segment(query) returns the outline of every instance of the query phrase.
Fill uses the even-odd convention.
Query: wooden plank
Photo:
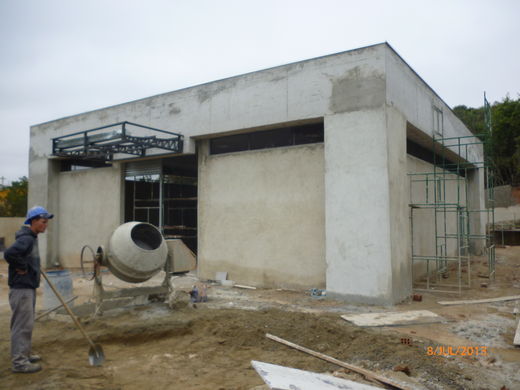
[[[340,389],[347,390],[379,390],[380,388],[324,374],[320,374],[302,370],[286,367],[252,360],[251,364],[270,389],[283,390],[291,390],[295,389],[302,390],[336,390]]]
[[[416,310],[414,311],[392,312],[382,312],[357,314],[341,315],[341,318],[353,323],[358,326],[366,327],[387,326],[397,326],[417,324],[425,324],[429,323],[442,322],[444,318],[428,310]]]
[[[245,285],[235,284],[234,287],[244,289],[256,290],[257,288],[253,286],[249,286]]]
[[[410,388],[406,387],[395,382],[376,373],[371,371],[336,359],[332,357],[309,349],[298,345],[278,337],[270,334],[266,334],[266,337],[272,340],[283,344],[316,357],[358,373],[362,375],[369,380],[374,381],[379,384],[388,385],[392,386],[398,389],[407,390],[411,390]]]
[[[513,343],[515,345],[520,346],[520,321],[519,319],[518,325],[516,331],[516,332]]]
[[[443,305],[453,305],[468,304],[472,304],[489,303],[507,301],[516,300],[520,300],[520,295],[515,295],[517,296],[508,296],[493,298],[486,299],[470,300],[448,301],[439,301],[436,303]]]

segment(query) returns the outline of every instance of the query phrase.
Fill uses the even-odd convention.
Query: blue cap
[[[26,218],[24,224],[28,225],[30,224],[32,219],[39,217],[39,218],[52,219],[54,215],[49,213],[44,207],[40,206],[35,206],[28,210]]]

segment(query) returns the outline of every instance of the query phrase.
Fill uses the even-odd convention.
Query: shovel
[[[86,338],[90,345],[89,352],[89,361],[90,365],[95,366],[100,366],[104,362],[105,358],[103,350],[100,344],[94,344],[91,338],[87,334],[61,295],[50,281],[46,274],[41,270],[42,277],[43,276],[55,294],[67,311],[70,316],[73,320],[85,338]]]

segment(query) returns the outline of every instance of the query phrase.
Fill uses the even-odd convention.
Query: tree
[[[17,181],[13,181],[10,186],[4,188],[0,193],[0,217],[24,217],[27,212],[27,204],[28,182],[27,177],[23,176]]]
[[[503,184],[520,184],[520,99],[514,100],[507,97],[500,103],[494,104],[492,108],[492,121],[493,132],[492,136],[493,156],[496,165],[497,173],[497,178],[502,179]]]
[[[484,107],[477,108],[473,108],[462,105],[453,107],[453,111],[473,133],[474,134],[485,134],[487,131],[485,127],[484,116]]]
[[[486,152],[491,161],[491,164],[494,170],[495,182],[496,185],[502,185],[507,184],[516,185],[520,185],[520,97],[515,100],[507,96],[500,102],[496,102],[491,106],[492,132]],[[453,108],[454,112],[474,134],[487,134],[488,130],[485,125],[484,118],[484,107],[470,108],[462,105]]]

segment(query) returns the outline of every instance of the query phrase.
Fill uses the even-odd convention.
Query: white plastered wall
[[[56,212],[57,218],[52,222],[58,225],[59,235],[58,243],[59,247],[59,262],[63,267],[76,268],[80,266],[80,249],[85,245],[90,245],[95,252],[98,245],[106,245],[112,232],[121,223],[121,174],[119,166],[66,172],[59,173],[59,191],[60,197],[59,206]],[[89,251],[86,255],[91,256]],[[90,256],[86,260],[91,260]]]
[[[16,217],[0,217],[0,237],[4,237],[4,244],[6,248],[10,246],[14,243],[15,239],[15,233],[20,229],[24,222],[26,218]]]
[[[198,205],[199,233],[199,277],[213,279],[217,271],[228,271],[228,278],[239,283],[256,286],[294,288],[325,287],[324,161],[323,144],[317,144],[278,148],[218,155],[207,155],[207,141],[202,141],[199,151],[199,201]]]

